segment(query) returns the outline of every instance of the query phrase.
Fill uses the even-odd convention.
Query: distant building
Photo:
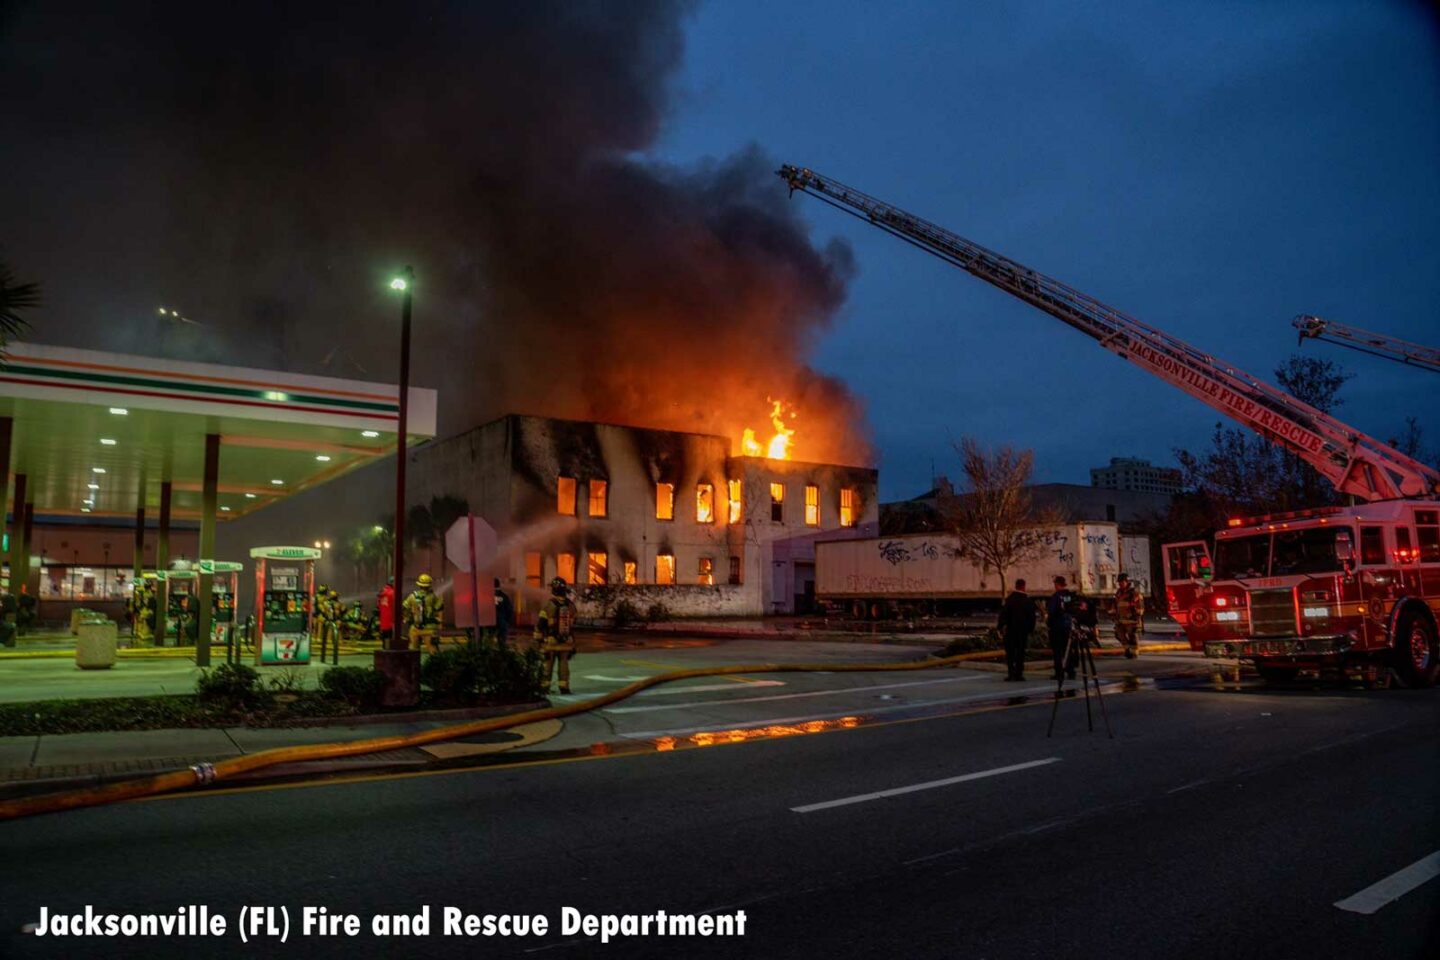
[[[1169,508],[1172,497],[1168,493],[1106,489],[1076,484],[1048,483],[1033,485],[1027,488],[1036,512],[1055,512],[1060,522],[1116,522],[1124,533],[1140,532],[1147,524],[1163,515]],[[880,531],[885,536],[943,531],[947,528],[942,512],[944,499],[955,496],[953,486],[942,476],[934,488],[912,499],[880,505]]]
[[[1156,467],[1147,460],[1132,458],[1111,458],[1108,467],[1091,468],[1091,486],[1100,489],[1172,495],[1181,492],[1182,484],[1180,470],[1172,468]]]

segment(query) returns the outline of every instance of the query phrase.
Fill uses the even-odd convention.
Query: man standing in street
[[[1118,575],[1116,592],[1114,600],[1114,626],[1116,639],[1123,645],[1125,658],[1136,658],[1138,654],[1138,638],[1143,620],[1144,606],[1144,596],[1131,584],[1128,574],[1123,572]]]
[[[1065,677],[1075,679],[1078,660],[1078,651],[1071,647],[1068,659],[1066,652],[1072,626],[1070,608],[1075,596],[1068,590],[1065,576],[1055,576],[1054,581],[1054,591],[1047,601],[1047,628],[1054,666],[1054,678],[1058,681]]]
[[[997,628],[1003,637],[1007,667],[1006,681],[1023,681],[1025,654],[1030,636],[1036,624],[1036,608],[1026,592],[1026,580],[1017,578],[1014,591],[1004,600],[997,624]]]

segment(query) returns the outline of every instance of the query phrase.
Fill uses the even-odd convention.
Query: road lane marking
[[[1366,915],[1373,914],[1390,903],[1399,899],[1418,887],[1440,875],[1440,850],[1396,872],[1359,892],[1334,904],[1339,909]]]
[[[695,707],[775,701],[847,694],[908,687],[972,681],[988,678],[989,673],[970,676],[954,677],[835,689],[755,697],[733,698],[683,703],[602,708],[601,712],[615,714],[649,712],[660,710],[675,710]],[[696,691],[707,688],[679,688],[679,692]],[[718,687],[708,689],[731,689]]]
[[[885,790],[790,808],[795,813],[807,813],[849,805],[987,778],[1052,764],[1061,760],[1058,756],[1044,759],[980,771],[949,778]]]

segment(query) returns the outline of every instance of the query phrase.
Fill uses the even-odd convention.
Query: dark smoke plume
[[[768,437],[766,396],[788,399],[799,408],[797,452],[802,459],[867,459],[859,406],[842,385],[805,365],[808,348],[842,301],[853,263],[843,244],[817,250],[771,171],[776,164],[753,148],[693,169],[670,168],[644,158],[666,117],[668,82],[682,59],[684,5],[666,1],[567,3],[156,3],[80,5],[49,1],[0,6],[0,79],[8,114],[0,150],[0,237],[15,268],[45,283],[48,309],[35,319],[39,341],[394,381],[397,311],[383,288],[391,270],[408,262],[417,269],[416,382],[442,388],[442,432],[456,431],[509,411],[717,432],[736,439],[747,424]],[[158,316],[161,307],[178,308],[200,327]]]

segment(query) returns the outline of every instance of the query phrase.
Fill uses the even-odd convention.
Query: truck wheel
[[[1298,675],[1300,669],[1291,667],[1257,666],[1257,672],[1266,683],[1282,683],[1293,681]]]
[[[1440,659],[1437,655],[1436,637],[1435,630],[1430,621],[1414,608],[1402,611],[1398,619],[1394,641],[1396,671],[1405,686],[1418,689],[1433,686],[1440,671]]]

